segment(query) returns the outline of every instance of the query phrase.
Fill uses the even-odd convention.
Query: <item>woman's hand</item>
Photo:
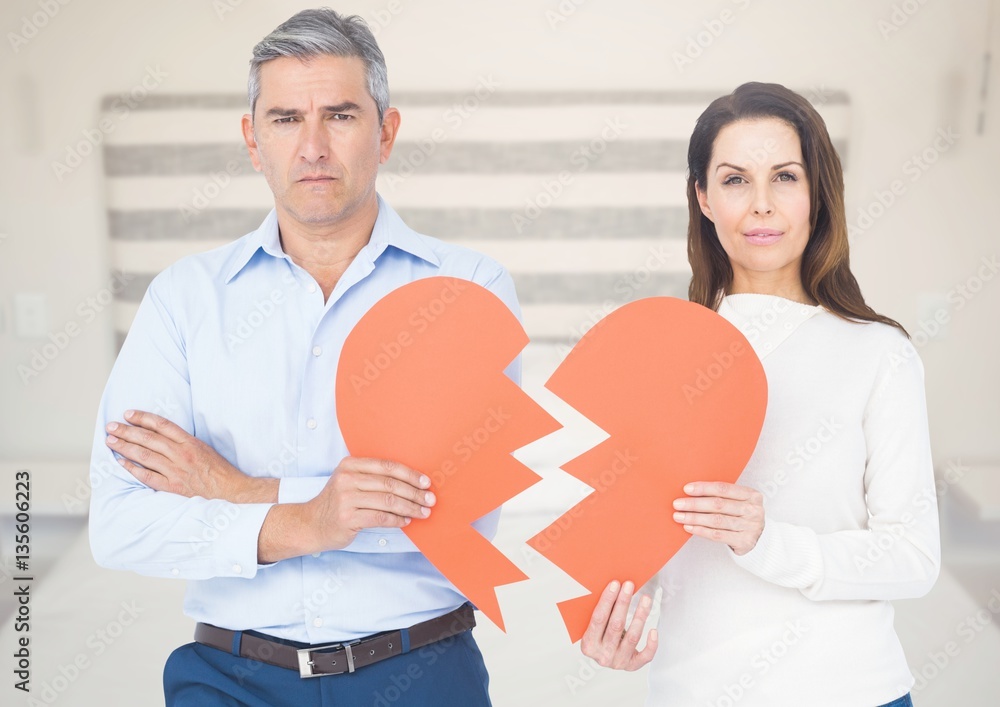
[[[627,615],[634,589],[632,582],[626,582],[620,587],[618,581],[612,581],[601,595],[581,643],[581,649],[584,654],[598,662],[601,666],[630,671],[637,670],[651,661],[657,648],[657,629],[650,629],[645,646],[642,651],[637,651],[637,646],[642,636],[642,631],[651,609],[652,602],[649,596],[643,595],[631,622],[626,626]]]
[[[736,555],[743,555],[754,548],[764,528],[765,519],[762,494],[752,488],[721,482],[696,482],[685,485],[684,490],[690,497],[676,499],[673,504],[675,511],[673,515],[674,520],[683,524],[684,530],[692,534],[729,545]]]
[[[114,422],[107,424],[107,445],[124,458],[117,461],[136,478],[150,488],[189,497],[199,496],[208,499],[223,499],[234,503],[277,502],[278,479],[250,477],[234,467],[211,447],[189,434],[177,425],[158,415],[141,411],[126,411],[125,416],[129,424]]]

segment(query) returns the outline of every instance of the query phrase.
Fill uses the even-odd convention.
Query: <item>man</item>
[[[340,348],[355,323],[381,297],[407,282],[436,275],[463,278],[487,287],[519,315],[512,279],[502,267],[480,254],[413,233],[375,192],[377,169],[389,157],[401,119],[389,105],[385,60],[363,21],[325,9],[300,11],[254,48],[249,81],[250,111],[241,127],[252,162],[274,193],[274,209],[257,230],[219,249],[182,259],[155,278],[149,286],[108,382],[100,407],[93,452],[90,536],[94,556],[102,566],[189,580],[184,611],[199,622],[194,641],[173,651],[163,671],[167,705],[390,704],[488,706],[488,676],[471,632],[474,619],[466,600],[417,550],[399,528],[429,516],[435,500],[427,475],[392,461],[350,458],[338,428],[333,386]],[[482,533],[495,532],[495,513],[479,523]],[[506,373],[519,380],[519,360]]]

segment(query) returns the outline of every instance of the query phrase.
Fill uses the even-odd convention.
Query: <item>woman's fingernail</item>
[[[435,495],[431,492],[427,492],[425,495],[425,502],[429,505],[433,505],[436,503],[436,499]]]
[[[626,581],[623,587],[623,592],[626,594],[632,594],[634,587],[633,583],[630,581]]]
[[[619,590],[619,584],[616,579],[609,584],[608,591],[612,593],[617,593]]]
[[[431,512],[430,508],[425,507],[421,507],[421,515],[425,518],[429,516]]]
[[[673,515],[673,519],[678,522],[683,522],[685,514],[676,512]]]
[[[430,484],[430,478],[423,474],[420,478],[419,483],[421,488],[428,488]]]
[[[694,484],[688,484],[684,486],[684,492],[690,494],[694,492]]]

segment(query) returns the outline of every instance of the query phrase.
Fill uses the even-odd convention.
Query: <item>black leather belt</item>
[[[301,648],[243,632],[240,638],[239,656],[300,672],[302,678],[355,672],[355,670],[403,653],[404,643],[402,630],[395,630],[344,643],[308,646]],[[453,611],[436,618],[411,626],[407,631],[410,650],[414,650],[472,629],[476,625],[474,610],[467,604]],[[196,642],[230,653],[234,647],[234,631],[198,622],[194,637]]]

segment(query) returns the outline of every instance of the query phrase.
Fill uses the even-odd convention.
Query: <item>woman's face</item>
[[[714,223],[720,243],[727,254],[734,273],[732,292],[760,292],[800,299],[804,296],[801,281],[801,260],[809,237],[810,193],[798,135],[788,123],[773,118],[731,123],[720,131],[714,143],[706,179],[706,190],[697,189],[700,206],[705,216]]]

